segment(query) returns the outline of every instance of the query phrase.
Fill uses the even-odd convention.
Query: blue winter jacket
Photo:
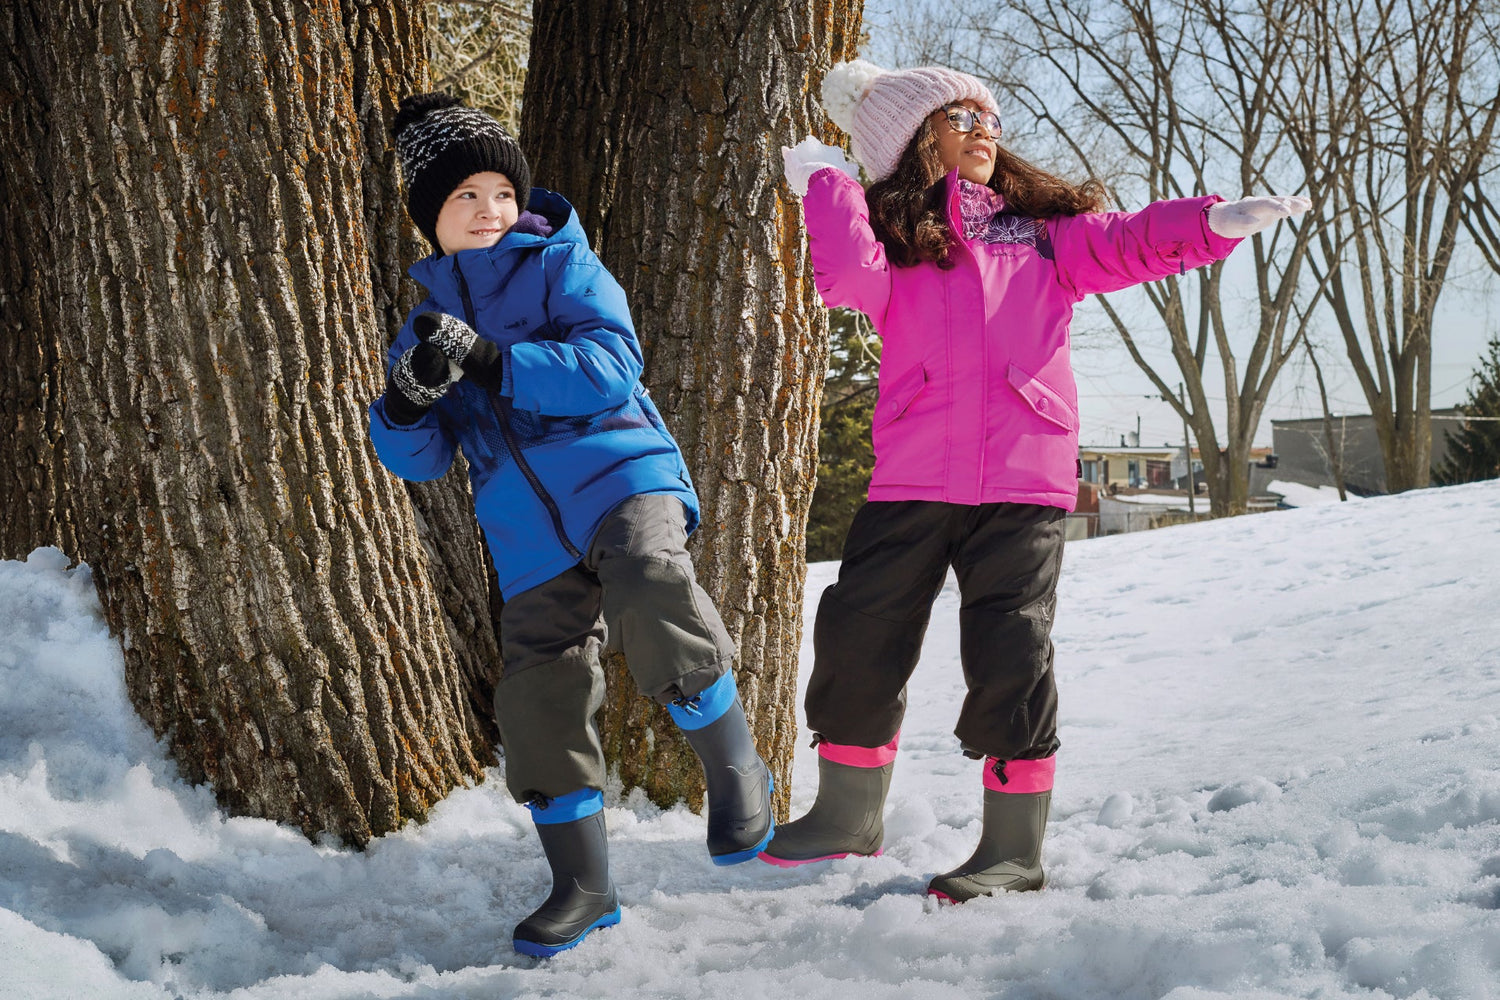
[[[431,294],[411,314],[389,350],[388,366],[417,342],[411,319],[423,311],[438,311],[457,316],[502,349],[504,368],[501,389],[488,391],[461,380],[417,424],[396,425],[385,416],[383,397],[370,406],[370,436],[380,459],[389,470],[406,480],[423,481],[442,477],[460,446],[467,460],[475,505],[506,599],[552,578],[580,561],[604,516],[622,500],[640,493],[677,495],[686,507],[689,533],[697,526],[698,504],[683,457],[639,380],[644,364],[623,290],[592,252],[573,208],[560,195],[533,187],[527,211],[545,217],[553,232],[545,237],[513,228],[493,247],[424,258],[408,270]]]

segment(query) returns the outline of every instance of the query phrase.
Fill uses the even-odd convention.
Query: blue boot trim
[[[710,855],[711,860],[715,866],[729,866],[749,861],[756,858],[763,849],[767,846],[774,835],[775,829],[775,821],[773,816],[766,834],[758,844],[748,849],[718,856]],[[768,769],[768,797],[774,794],[774,777],[770,775]]]
[[[534,823],[541,825],[562,824],[585,818],[602,810],[602,791],[586,788],[551,799],[538,796],[525,804],[532,814]]]
[[[621,909],[618,905],[612,912],[601,917],[568,942],[558,945],[550,945],[518,939],[513,939],[513,945],[516,951],[529,956],[543,958],[550,957],[579,945],[592,929],[617,925],[621,919]]]
[[[718,680],[697,695],[678,699],[667,706],[671,718],[683,730],[695,730],[704,728],[721,718],[737,697],[737,687],[732,671],[726,671]]]

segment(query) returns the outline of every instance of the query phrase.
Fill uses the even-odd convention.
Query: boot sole
[[[883,852],[880,848],[868,854],[850,851],[803,859],[789,859],[776,857],[764,851],[760,852],[758,856],[761,861],[783,868],[791,868],[823,861],[838,859],[849,857],[879,857]]]
[[[758,856],[769,843],[775,832],[774,816],[767,831],[757,844],[749,848],[731,853],[710,856],[712,863],[717,866],[731,866],[752,860]],[[774,778],[768,775],[768,797],[774,794]]]
[[[775,833],[775,825],[773,821],[765,836],[754,846],[744,850],[728,854],[718,855],[711,855],[711,860],[715,866],[728,866],[740,864],[754,859],[758,856],[763,856],[762,851],[769,843]]]
[[[617,905],[612,912],[604,915],[584,929],[574,938],[562,944],[552,945],[520,939],[513,939],[513,946],[517,952],[533,957],[546,958],[578,946],[593,929],[617,925],[621,919],[621,907]]]
[[[1000,889],[992,892],[979,894],[968,899],[958,899],[940,890],[929,887],[926,891],[927,895],[937,898],[940,904],[961,905],[969,900],[990,896],[1002,896],[1014,892],[1035,892],[1043,890],[1046,886],[1045,877],[1036,885],[1018,889]]]

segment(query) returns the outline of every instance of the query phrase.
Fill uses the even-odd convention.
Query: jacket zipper
[[[949,227],[958,235],[957,241],[974,264],[981,304],[985,305],[986,292],[983,271],[979,263],[979,255],[964,237],[961,203],[961,179],[955,176],[949,193],[948,212]],[[988,435],[988,395],[986,378],[981,381],[982,390],[978,393],[979,423],[981,428],[974,484],[975,500],[983,496],[985,455]],[[987,375],[989,358],[988,340],[982,322],[979,345],[981,358],[980,371]],[[952,343],[950,335],[950,373],[951,377]]]
[[[583,559],[583,553],[571,542],[566,533],[560,510],[556,503],[522,453],[510,420],[511,402],[500,395],[497,390],[490,388],[486,392],[491,408],[495,415],[508,449],[535,494],[547,511],[558,540],[573,559]],[[466,320],[470,327],[477,331],[476,315],[466,280],[455,258],[454,266]]]

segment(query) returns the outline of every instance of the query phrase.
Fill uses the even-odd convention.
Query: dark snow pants
[[[957,577],[961,602],[959,618],[961,661],[968,689],[955,731],[966,753],[1008,759],[1041,759],[1057,751],[1057,703],[1050,636],[1064,540],[1064,510],[1010,502],[969,506],[927,501],[868,502],[857,512],[845,542],[838,581],[823,592],[814,628],[815,663],[804,700],[810,729],[832,743],[865,747],[885,746],[897,735],[905,712],[905,687],[915,667],[933,604],[952,565]]]
[[[495,690],[495,707],[505,755],[507,788],[518,802],[540,795],[549,799],[586,788],[603,789],[605,765],[594,717],[604,700],[605,684],[600,662],[601,647],[622,650],[640,692],[665,704],[677,697],[698,695],[730,669],[735,649],[714,604],[698,583],[686,546],[685,510],[674,496],[645,494],[628,498],[607,514],[579,565],[505,602],[501,617],[504,669]]]

